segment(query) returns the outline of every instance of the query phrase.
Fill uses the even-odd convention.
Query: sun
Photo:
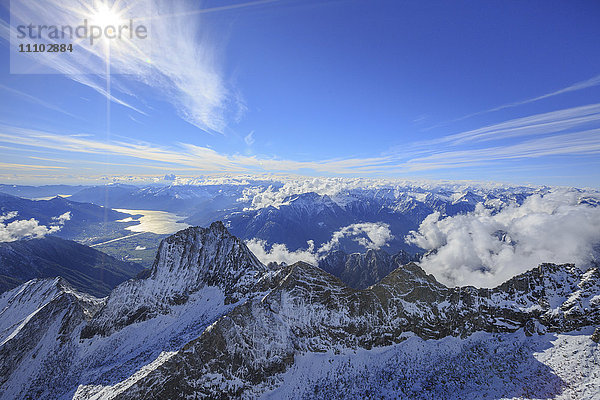
[[[82,4],[83,8],[79,13],[89,26],[88,30],[90,43],[90,50],[107,58],[132,57],[148,59],[147,53],[150,49],[143,39],[148,38],[148,25],[139,22],[146,20],[139,15],[146,16],[147,9],[143,7],[146,3],[141,0],[88,0],[88,4]],[[92,46],[97,43],[101,46]]]
[[[114,4],[112,8],[105,3],[101,2],[96,5],[95,10],[91,14],[91,24],[98,26],[109,35],[114,33],[114,31],[118,26],[122,24],[124,20],[122,14],[121,10],[117,10]]]

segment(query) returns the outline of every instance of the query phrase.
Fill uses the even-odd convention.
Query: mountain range
[[[0,193],[8,194],[14,196],[30,199],[37,199],[47,197],[54,197],[58,195],[71,195],[89,187],[80,185],[75,186],[71,185],[48,185],[38,186],[18,185],[0,184]]]
[[[22,220],[34,219],[42,225],[50,225],[54,223],[54,219],[66,213],[69,213],[70,218],[56,234],[61,237],[67,239],[72,239],[79,236],[88,234],[95,234],[97,226],[128,217],[129,215],[96,205],[87,203],[81,203],[57,196],[49,200],[32,200],[18,197],[2,193],[0,193],[0,216],[16,211],[18,213],[15,219]]]
[[[162,240],[152,270],[140,278],[123,282],[103,300],[78,292],[61,278],[30,281],[0,296],[0,398],[152,399],[201,398],[420,398],[591,398],[600,391],[598,329],[600,322],[600,272],[597,267],[583,271],[571,264],[542,264],[492,289],[444,286],[414,263],[399,265],[400,257],[392,257],[398,266],[382,280],[359,291],[320,268],[301,262],[286,266],[262,265],[240,239],[230,234],[221,222],[206,228],[188,228]],[[362,257],[337,255],[344,267],[353,258],[384,265],[390,261],[373,252]]]
[[[386,250],[393,253],[403,250],[412,253],[421,250],[404,242],[404,237],[411,231],[417,229],[424,218],[436,211],[446,216],[450,216],[473,211],[478,203],[484,204],[491,209],[500,209],[510,204],[520,204],[528,196],[536,192],[533,188],[517,188],[513,190],[494,190],[472,189],[452,190],[441,187],[434,190],[414,187],[399,187],[379,189],[356,189],[341,191],[331,195],[308,192],[290,195],[277,200],[254,204],[256,199],[260,194],[251,200],[238,202],[237,209],[209,215],[214,219],[222,219],[233,234],[243,239],[255,238],[265,240],[267,244],[283,243],[292,251],[307,248],[307,241],[312,240],[316,248],[328,242],[336,232],[346,227],[361,223],[371,223],[386,224],[392,235],[386,243]],[[346,252],[364,251],[364,247],[352,240],[342,240],[339,244],[339,248]],[[206,225],[208,220],[191,216],[184,221],[192,225]]]
[[[533,195],[546,195],[555,189],[543,187],[461,184],[391,183],[386,185],[358,186],[353,181],[332,180],[326,181],[313,180],[301,183],[270,181],[240,181],[234,184],[185,184],[177,182],[142,186],[122,184],[82,187],[55,187],[60,191],[74,193],[67,199],[57,198],[39,202],[0,195],[0,209],[4,212],[19,211],[20,217],[37,219],[43,224],[70,209],[72,218],[56,235],[88,244],[108,242],[128,234],[126,223],[111,223],[129,217],[110,209],[156,210],[174,213],[179,220],[193,226],[208,226],[212,221],[222,220],[230,231],[240,239],[264,241],[266,252],[278,244],[284,244],[289,251],[306,251],[312,244],[316,250],[336,237],[336,248],[347,253],[364,252],[367,248],[382,249],[393,255],[401,250],[413,254],[424,251],[413,243],[407,243],[405,239],[410,232],[417,230],[427,216],[438,212],[442,218],[462,214],[473,213],[478,204],[494,214],[510,206],[518,206]],[[377,224],[389,230],[389,235],[383,243],[366,247],[368,231],[352,231],[357,224]],[[147,247],[148,243],[140,241],[125,249],[102,248],[120,257],[137,258],[139,253],[134,248]],[[589,191],[579,191],[581,204],[598,205],[598,195]],[[32,193],[33,187],[4,185],[0,189],[24,194]],[[54,186],[39,188],[49,194]],[[354,233],[347,236],[339,234],[345,230]]]
[[[89,203],[107,208],[160,210],[180,215],[182,221],[194,226],[206,226],[216,220],[222,220],[231,232],[243,240],[256,239],[265,240],[268,246],[278,243],[285,244],[290,251],[307,248],[307,241],[312,240],[317,247],[329,241],[336,231],[358,223],[380,223],[388,225],[392,235],[385,250],[394,253],[403,250],[413,253],[419,249],[404,242],[404,236],[417,228],[424,218],[436,211],[446,216],[472,212],[479,203],[490,209],[498,210],[511,204],[520,204],[529,196],[535,193],[546,193],[549,188],[519,187],[485,187],[474,185],[422,185],[412,184],[385,186],[380,188],[345,188],[342,184],[338,189],[311,187],[287,188],[283,183],[275,181],[249,181],[236,184],[193,185],[189,184],[161,184],[141,186],[122,184],[84,187],[74,193],[68,200],[75,202]],[[340,243],[340,249],[347,252],[363,251],[364,247],[357,245],[355,241],[347,240]]]
[[[111,208],[161,210],[180,214],[181,213],[192,215],[196,213],[206,213],[208,208],[215,211],[226,209],[236,204],[236,200],[241,196],[244,186],[236,185],[204,185],[200,186],[188,185],[165,185],[139,186],[119,184],[87,187],[73,194],[70,198],[74,201],[90,203]]]
[[[411,255],[405,251],[401,251],[392,256],[382,250],[369,249],[364,253],[356,253],[348,254],[340,250],[336,250],[329,253],[318,261],[318,267],[327,272],[337,277],[348,286],[355,289],[364,289],[380,281],[396,269],[411,262],[420,260],[420,255]]]

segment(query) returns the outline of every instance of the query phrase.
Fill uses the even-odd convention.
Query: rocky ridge
[[[370,350],[401,343],[412,335],[425,339],[466,338],[476,332],[507,333],[521,331],[528,335],[570,331],[600,324],[600,273],[596,267],[584,272],[572,265],[543,264],[492,289],[479,289],[472,287],[447,288],[413,262],[399,267],[378,283],[362,290],[350,288],[339,279],[317,267],[299,263],[273,270],[262,265],[240,240],[229,234],[221,223],[214,223],[208,229],[188,228],[162,241],[153,269],[147,278],[123,282],[105,301],[79,294],[61,285],[42,296],[33,296],[35,284],[29,283],[0,296],[0,321],[4,338],[0,350],[7,354],[20,353],[19,358],[3,364],[2,376],[6,377],[0,392],[0,398],[23,397],[48,398],[255,398],[282,384],[280,377],[304,354]],[[39,308],[48,310],[58,324],[35,322]],[[28,337],[40,338],[34,342],[19,333],[29,329]],[[21,302],[15,300],[26,294],[32,300]],[[71,299],[65,303],[51,302],[60,298]],[[51,313],[50,303],[57,304],[56,312]],[[29,371],[25,383],[22,372]],[[40,281],[51,288],[51,281]]]

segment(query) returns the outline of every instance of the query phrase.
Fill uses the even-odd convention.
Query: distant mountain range
[[[53,278],[58,276],[62,277],[77,290],[100,297],[107,296],[113,288],[126,280],[134,277],[144,269],[135,263],[121,261],[94,249],[69,240],[65,240],[52,236],[47,236],[40,239],[28,239],[5,243],[0,243],[0,294],[34,278]]]
[[[307,240],[313,240],[317,247],[329,241],[337,230],[358,223],[382,223],[388,225],[393,237],[386,244],[386,250],[393,253],[403,250],[412,253],[418,252],[419,248],[407,244],[403,238],[412,230],[416,230],[425,217],[436,211],[449,216],[473,211],[478,203],[484,204],[491,209],[499,209],[510,204],[520,204],[529,195],[533,193],[534,189],[524,188],[514,191],[482,191],[478,194],[471,191],[453,192],[440,189],[432,191],[415,192],[413,187],[404,191],[385,189],[372,190],[366,189],[354,190],[332,196],[313,193],[305,193],[286,197],[280,203],[254,209],[249,206],[242,210],[223,214],[219,216],[235,236],[245,239],[257,238],[265,240],[268,244],[283,243],[291,250],[307,248]],[[352,240],[341,241],[338,249],[348,252],[365,251],[364,247]],[[201,221],[190,217],[185,221],[192,225],[202,225]]]
[[[211,211],[223,211],[234,205],[239,205],[236,201],[242,194],[244,187],[237,185],[209,185],[201,186],[183,185],[161,186],[157,185],[140,187],[131,185],[115,184],[114,185],[96,186],[82,189],[71,196],[70,200],[89,203],[112,208],[159,210],[190,215],[197,213],[203,215]]]
[[[54,197],[58,195],[71,195],[89,187],[80,185],[75,186],[69,185],[48,185],[38,186],[16,185],[0,184],[0,193],[2,193],[24,198],[31,199],[50,197]]]
[[[62,187],[56,188],[63,191],[74,192],[67,200],[52,199],[53,202],[90,203],[105,210],[113,208],[158,210],[171,212],[182,216],[182,221],[194,226],[208,226],[212,221],[222,220],[234,235],[246,240],[255,238],[265,240],[268,246],[278,243],[285,244],[290,251],[307,248],[307,241],[312,240],[317,247],[328,242],[336,231],[356,223],[379,223],[388,225],[392,235],[384,250],[393,253],[403,250],[412,253],[419,251],[416,246],[407,244],[404,240],[405,235],[418,227],[425,217],[436,211],[449,216],[473,211],[479,202],[488,208],[497,210],[512,204],[521,204],[527,197],[544,189],[527,187],[503,188],[487,188],[475,186],[440,185],[426,188],[413,185],[371,189],[356,189],[340,190],[334,194],[319,194],[308,189],[281,197],[277,191],[283,187],[281,183],[248,182],[244,184],[196,185],[158,185],[140,186],[120,184],[86,187],[68,190]],[[348,253],[365,251],[365,247],[353,240],[341,240],[338,248]],[[75,227],[76,223],[70,221],[60,235],[67,238],[77,237],[71,230],[81,234],[83,226]],[[14,187],[13,192],[32,192],[32,187]],[[107,221],[119,219],[115,213],[107,211]],[[5,201],[0,196],[0,209]],[[52,187],[43,187],[47,193]],[[74,222],[80,217],[74,214]]]
[[[405,251],[401,251],[393,256],[382,250],[377,250],[369,249],[365,254],[358,253],[348,254],[339,250],[334,251],[319,260],[318,266],[325,271],[337,277],[348,286],[355,289],[364,289],[380,281],[396,269],[411,262],[419,260],[420,255],[411,255]]]
[[[572,265],[543,264],[492,289],[468,287],[447,288],[413,262],[398,267],[379,282],[363,290],[355,290],[322,269],[302,263],[273,268],[262,265],[238,237],[232,236],[220,222],[205,228],[188,228],[162,240],[153,268],[142,278],[121,283],[105,300],[77,292],[62,279],[32,280],[0,296],[0,398],[74,399],[283,398],[297,399],[348,398],[547,398],[552,397],[593,398],[600,390],[597,366],[600,349],[594,341],[600,334],[593,329],[600,324],[600,272],[596,267],[583,272]],[[373,251],[363,256],[336,254],[327,265],[342,275],[357,265],[374,265],[373,272],[356,280],[362,287],[391,265],[400,264],[402,256],[389,258]]]
[[[94,224],[99,224],[114,221],[128,217],[129,215],[99,206],[92,204],[76,202],[66,198],[56,197],[49,200],[31,200],[0,193],[0,215],[6,214],[15,211],[19,214],[14,218],[20,220],[33,218],[43,225],[49,225],[53,223],[53,219],[65,213],[70,212],[70,218],[56,235],[65,238],[70,239],[84,233],[92,228]]]
[[[129,216],[117,213],[109,208],[161,210],[176,213],[175,217],[193,226],[208,226],[213,220],[222,220],[231,233],[244,240],[257,240],[267,253],[277,245],[285,245],[287,251],[319,251],[323,245],[325,251],[338,250],[348,253],[364,252],[368,249],[383,250],[392,255],[404,251],[412,255],[426,251],[417,241],[405,241],[412,230],[416,232],[427,216],[439,213],[439,219],[464,214],[481,214],[483,210],[491,216],[520,206],[529,198],[553,197],[556,188],[541,187],[463,184],[403,184],[361,187],[353,186],[353,181],[331,180],[323,182],[317,180],[295,185],[289,183],[257,181],[243,181],[238,184],[194,185],[189,184],[153,185],[142,186],[115,184],[82,188],[67,199],[56,198],[46,202],[33,202],[21,199],[22,204],[16,204],[6,207],[6,195],[0,195],[0,209],[7,211],[20,210],[20,217],[34,217],[44,223],[70,209],[72,217],[56,235],[90,244],[110,243],[102,249],[114,255],[135,259],[139,258],[141,248],[155,247],[152,236],[143,241],[141,236],[126,241],[110,242],[130,234],[124,230],[128,223],[113,223]],[[598,191],[573,189],[562,200],[576,196],[580,205],[598,206],[600,197]],[[377,243],[373,243],[369,232],[380,227],[387,234]],[[36,213],[29,212],[43,206],[46,208]],[[551,207],[552,199],[549,203],[538,210]],[[553,261],[541,258],[534,262]],[[573,257],[566,257],[561,261],[571,261]],[[150,254],[143,254],[146,263]]]

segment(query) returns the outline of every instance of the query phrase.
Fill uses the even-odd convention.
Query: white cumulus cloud
[[[57,217],[53,217],[52,220],[53,221],[57,221],[55,222],[59,225],[64,225],[65,222],[70,220],[71,218],[71,212],[69,211],[70,212],[66,212],[61,215]]]
[[[273,183],[284,183],[279,187],[272,185],[265,187],[251,187],[244,190],[243,195],[238,201],[243,202],[251,202],[251,206],[246,209],[259,209],[271,206],[278,208],[282,205],[284,205],[290,196],[311,192],[332,197],[336,201],[336,196],[353,189],[374,188],[389,186],[392,184],[402,184],[407,182],[398,180],[394,181],[380,179],[327,177],[304,178],[298,177],[287,179],[282,177],[280,182]]]
[[[303,261],[312,265],[317,265],[319,259],[323,257],[329,252],[337,248],[342,238],[350,238],[366,248],[367,249],[378,249],[384,246],[389,240],[394,239],[388,225],[383,223],[357,223],[342,228],[334,233],[329,241],[316,249],[313,240],[307,242],[307,250],[299,249],[295,251],[289,251],[285,244],[276,243],[269,247],[266,241],[256,238],[246,241],[247,247],[256,255],[259,260],[265,264],[272,262],[280,263],[284,263],[289,265],[299,261]]]
[[[53,222],[50,226],[40,225],[36,219],[32,218],[28,220],[16,220],[6,223],[5,222],[17,217],[18,213],[15,211],[0,216],[0,242],[10,242],[19,240],[25,238],[41,238],[48,234],[56,233],[60,230],[66,221],[70,220],[71,216],[71,212],[67,212],[57,217],[52,218]]]
[[[330,241],[322,245],[319,249],[319,253],[325,253],[330,251],[337,247],[342,238],[352,238],[361,245],[368,249],[379,249],[382,247],[393,238],[391,231],[388,224],[380,223],[357,223],[342,228],[334,233]]]
[[[254,238],[245,242],[252,253],[263,263],[267,264],[271,262],[282,263],[282,262],[288,265],[294,264],[296,262],[301,261],[306,262],[312,265],[316,265],[318,261],[317,257],[314,251],[314,243],[311,241],[308,242],[308,250],[303,250],[289,251],[286,245],[276,243],[267,251],[268,244],[263,240]]]
[[[14,211],[12,211],[5,214],[1,215],[0,216],[0,223],[6,221],[6,220],[10,220],[14,218],[18,215],[18,212]]]
[[[600,241],[600,208],[581,203],[581,192],[561,189],[542,195],[534,195],[527,198],[521,206],[511,205],[496,213],[479,204],[473,213],[443,218],[437,212],[430,215],[422,222],[418,230],[412,232],[405,240],[426,250],[434,250],[422,260],[421,267],[449,286],[470,285],[481,287],[493,287],[520,273],[535,267],[543,262],[564,263],[574,263],[584,268],[598,257],[597,252]]]

